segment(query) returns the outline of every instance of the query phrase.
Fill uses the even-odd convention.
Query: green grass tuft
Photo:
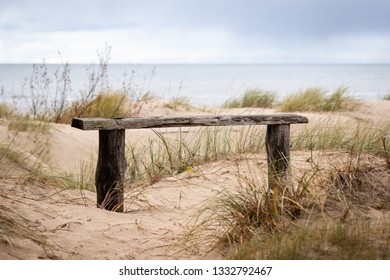
[[[265,131],[264,127],[256,126],[258,127],[243,127],[238,130],[227,127],[210,127],[198,129],[180,129],[178,132],[178,137],[174,138],[160,130],[152,130],[156,134],[143,143],[133,143],[129,145],[126,155],[128,164],[127,172],[130,181],[135,182],[145,180],[154,183],[164,176],[177,174],[185,171],[192,167],[203,163],[217,160],[233,154],[249,152],[250,153],[257,152],[264,148],[264,141],[259,139],[264,139],[263,135]]]
[[[19,119],[11,120],[8,124],[8,128],[10,131],[21,132],[35,132],[43,134],[49,134],[50,132],[51,126],[49,122],[39,121],[32,121],[27,118],[21,118]]]
[[[70,123],[74,117],[91,118],[97,117],[108,118],[115,118],[122,117],[126,116],[126,109],[125,107],[127,99],[125,94],[118,92],[110,92],[106,93],[101,93],[95,97],[92,101],[85,103],[81,101],[76,101],[68,108],[65,111],[59,122],[66,123]]]
[[[328,117],[324,117],[313,126],[307,125],[301,128],[293,128],[291,135],[292,146],[294,150],[342,150],[369,153],[377,155],[382,154],[386,145],[384,147],[383,141],[387,139],[390,132],[390,124],[386,123],[380,123],[374,124],[367,122],[358,122],[352,121],[342,122],[338,119],[333,119]]]
[[[153,100],[157,98],[151,91],[147,91],[138,98],[136,99],[139,101],[143,101],[145,102]]]
[[[180,107],[185,107],[183,108],[189,109],[191,106],[187,97],[174,97],[165,105],[166,107],[172,109],[172,110],[176,110]]]
[[[258,89],[248,89],[244,94],[244,95],[239,98],[234,98],[227,101],[221,106],[224,108],[243,108],[247,107],[260,108],[271,108],[274,102],[276,97],[276,93],[269,91],[265,91]]]
[[[344,108],[343,106],[348,102],[352,100],[350,97],[346,96],[347,88],[341,88],[337,89],[334,93],[329,96],[326,93],[322,88],[317,87],[313,87],[296,93],[288,96],[279,104],[279,111],[284,112],[307,111],[328,112],[340,110]]]

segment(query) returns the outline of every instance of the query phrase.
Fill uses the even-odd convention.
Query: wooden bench
[[[96,182],[97,202],[97,207],[112,211],[120,212],[124,212],[124,180],[127,163],[125,157],[125,129],[165,128],[172,127],[215,126],[267,125],[266,140],[266,144],[268,168],[268,185],[270,189],[274,189],[279,186],[289,182],[290,140],[290,124],[307,123],[308,118],[294,114],[271,114],[269,115],[234,115],[212,116],[168,117],[132,118],[77,118],[73,119],[71,126],[83,130],[99,130],[99,151],[95,178]]]

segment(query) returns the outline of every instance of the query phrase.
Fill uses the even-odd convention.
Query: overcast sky
[[[44,61],[51,62],[68,61],[72,63],[89,63],[97,60],[97,51],[104,49],[105,44],[111,46],[111,62],[120,63],[390,63],[390,0],[173,0],[6,0],[0,0],[0,63],[31,63]]]

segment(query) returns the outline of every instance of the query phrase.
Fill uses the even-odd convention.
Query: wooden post
[[[124,211],[124,179],[126,167],[127,166],[125,156],[125,129],[119,129],[117,130],[99,130],[99,150],[97,166],[95,179],[96,183],[97,201],[97,207],[111,211],[122,212]]]
[[[276,201],[278,196],[278,192],[283,191],[283,188],[289,185],[291,179],[290,176],[289,166],[290,156],[290,124],[284,124],[282,125],[267,125],[266,140],[266,144],[268,167],[268,184],[269,190],[273,190],[274,204],[274,210],[277,211]]]

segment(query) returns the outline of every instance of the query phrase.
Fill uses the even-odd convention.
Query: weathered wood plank
[[[116,119],[96,118],[74,118],[71,126],[83,130],[106,130],[129,129],[155,128],[170,127],[201,126],[228,126],[251,125],[276,125],[302,123],[306,123],[309,121],[306,117],[293,114],[272,114],[268,115],[236,115],[214,116],[198,116],[176,117],[159,117],[137,118],[120,118]]]
[[[113,130],[109,131],[105,130],[101,130],[99,133],[99,150],[98,159],[95,177],[97,200],[97,207],[105,209],[110,211],[123,212],[124,208],[124,180],[126,167],[127,165],[125,157],[125,130]]]

